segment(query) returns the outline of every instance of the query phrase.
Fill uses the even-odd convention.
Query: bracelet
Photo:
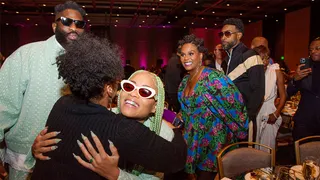
[[[278,118],[274,112],[272,113],[275,118],[278,119]]]

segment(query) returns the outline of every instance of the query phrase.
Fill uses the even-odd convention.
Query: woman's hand
[[[54,145],[61,141],[62,140],[57,138],[53,139],[51,139],[57,136],[60,132],[53,132],[47,133],[48,127],[47,127],[41,131],[36,138],[32,146],[32,152],[33,156],[37,159],[44,160],[48,160],[51,158],[42,154],[48,152],[55,150],[56,148],[57,150],[57,146],[52,146]]]
[[[271,114],[269,114],[269,118],[268,119],[267,124],[275,124],[275,123],[277,119],[273,113]]]
[[[101,142],[97,136],[91,131],[91,135],[93,139],[98,150],[98,154],[95,149],[92,145],[88,138],[82,135],[83,140],[85,144],[85,145],[79,141],[77,141],[80,148],[85,157],[89,162],[84,161],[81,157],[74,154],[75,159],[83,166],[89,169],[110,180],[114,180],[118,179],[118,178],[120,171],[118,167],[119,155],[117,149],[110,140],[109,143],[109,147],[112,154],[110,157],[105,151]]]

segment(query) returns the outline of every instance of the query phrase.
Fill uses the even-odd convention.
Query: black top
[[[92,171],[81,166],[73,156],[72,153],[79,155],[85,160],[77,143],[77,139],[83,142],[81,138],[81,133],[89,138],[93,142],[90,134],[90,130],[94,132],[100,139],[107,153],[110,154],[108,139],[112,141],[117,148],[121,159],[119,163],[119,168],[125,168],[125,162],[139,164],[148,169],[161,172],[176,172],[183,169],[186,159],[186,145],[180,132],[175,130],[175,135],[171,143],[157,135],[142,124],[132,119],[126,119],[124,116],[115,114],[102,106],[78,99],[71,95],[62,97],[57,101],[52,110],[47,121],[48,132],[57,131],[62,131],[58,136],[62,141],[58,143],[58,149],[45,154],[52,159],[45,161],[37,160],[33,174],[31,179],[91,179],[104,179]]]
[[[249,117],[254,118],[258,113],[263,102],[265,93],[265,79],[264,64],[255,64],[249,68],[245,67],[244,63],[250,58],[254,58],[258,56],[258,55],[254,50],[250,49],[240,42],[237,46],[233,48],[231,56],[231,60],[229,64],[229,68],[227,68],[227,75],[234,70],[242,66],[246,68],[246,71],[237,78],[233,80],[233,81],[238,88],[242,95],[245,101]],[[228,65],[229,58],[228,55],[225,59]]]
[[[311,63],[312,73],[302,79],[298,81],[293,80],[289,82],[287,89],[287,93],[289,97],[296,94],[299,90],[301,94],[301,98],[299,103],[298,108],[293,118],[295,124],[294,128],[302,126],[305,127],[310,127],[314,128],[318,131],[320,123],[320,113],[319,109],[320,105],[320,95],[319,91],[320,87],[320,67],[318,62],[311,60],[310,63]],[[295,133],[298,135],[293,134],[295,140],[302,138],[299,133]],[[318,134],[309,134],[312,135],[320,135]]]

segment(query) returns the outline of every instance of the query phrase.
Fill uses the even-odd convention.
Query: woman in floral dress
[[[214,179],[217,171],[216,155],[227,145],[238,141],[236,139],[243,139],[247,138],[248,118],[247,113],[241,93],[229,78],[219,71],[206,67],[202,66],[202,61],[203,55],[207,50],[204,46],[204,41],[193,35],[188,35],[178,42],[179,47],[178,51],[180,55],[180,59],[182,64],[189,74],[184,77],[178,89],[178,98],[181,105],[181,110],[182,118],[185,123],[184,127],[185,131],[184,137],[188,146],[188,155],[185,170],[189,175],[189,179]]]

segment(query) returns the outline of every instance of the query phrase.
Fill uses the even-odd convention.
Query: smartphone
[[[304,66],[300,67],[300,70],[306,69],[311,67],[310,64],[310,59],[308,58],[301,58],[300,60],[300,64],[304,64]]]

